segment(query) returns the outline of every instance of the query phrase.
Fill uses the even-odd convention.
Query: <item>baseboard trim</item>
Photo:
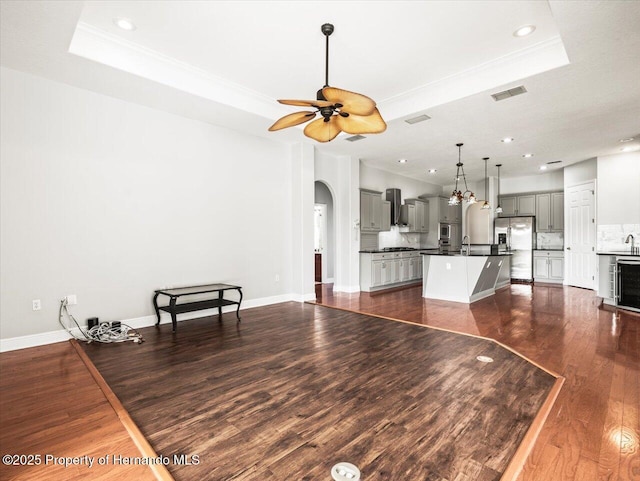
[[[67,341],[73,337],[66,330],[62,329],[58,330],[29,335],[10,338],[0,339],[0,353],[44,345]],[[241,310],[292,301],[302,302],[315,301],[315,293],[302,296],[295,294],[287,294],[247,300],[242,303]],[[133,328],[138,329],[155,325],[157,321],[156,315],[149,315],[140,317],[120,320],[123,324],[126,324]],[[217,309],[207,309],[178,315],[178,322],[186,321],[191,319],[216,315],[218,313]],[[170,314],[161,311],[161,324],[171,323],[171,318]],[[235,312],[236,306],[227,306],[222,309],[222,313],[229,312]],[[78,329],[71,329],[78,338],[82,336]],[[118,320],[114,319],[111,322]]]

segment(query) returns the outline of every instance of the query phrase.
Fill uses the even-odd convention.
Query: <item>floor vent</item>
[[[353,142],[367,138],[364,136],[359,134],[349,137],[345,138],[345,140],[352,142]]]
[[[491,94],[495,101],[499,101],[528,92],[524,86],[519,86],[504,91],[493,94]]]
[[[332,467],[331,472],[332,478],[336,481],[356,481],[360,480],[361,473],[358,468],[354,465],[350,463],[344,462],[340,462]]]

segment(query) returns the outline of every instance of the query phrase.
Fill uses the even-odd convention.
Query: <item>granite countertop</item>
[[[419,254],[426,255],[453,256],[460,257],[490,257],[509,256],[514,255],[511,253],[490,254],[482,253],[478,253],[462,254],[458,252],[441,253],[437,250],[421,250]]]
[[[376,249],[370,249],[360,250],[359,253],[385,253],[406,252],[411,252],[415,251],[416,252],[421,251],[424,249],[410,248],[400,248],[392,250]]]
[[[624,251],[601,251],[597,252],[597,255],[604,255],[623,256],[640,257],[640,253],[636,253],[632,254],[629,250],[631,249]]]

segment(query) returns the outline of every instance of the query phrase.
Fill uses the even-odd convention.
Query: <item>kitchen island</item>
[[[496,289],[510,284],[510,260],[509,255],[491,255],[471,253],[470,255],[454,254],[442,254],[435,251],[425,251],[421,253],[423,257],[423,297],[427,298],[467,303],[471,303],[495,294]]]

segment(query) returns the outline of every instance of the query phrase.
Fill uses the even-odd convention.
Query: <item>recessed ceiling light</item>
[[[622,152],[630,152],[638,150],[640,150],[640,146],[629,145],[631,146],[627,146],[621,149]]]
[[[121,29],[128,31],[133,31],[137,28],[135,24],[130,19],[122,17],[118,17],[113,20],[114,24]]]
[[[531,34],[535,31],[536,27],[533,25],[524,25],[513,32],[513,36],[518,37],[523,37],[527,36]]]
[[[398,162],[401,163],[407,163],[407,159],[399,159]]]
[[[506,143],[510,143],[514,141],[514,139],[512,138],[505,138],[501,139],[501,142]]]
[[[429,169],[428,172],[429,174],[433,174],[437,172],[437,170],[435,169]]]
[[[545,165],[541,165],[539,168],[539,170],[547,170],[547,166]]]
[[[529,153],[525,154],[523,154],[522,157],[525,158],[529,158],[533,157],[533,154]]]
[[[629,137],[631,138],[623,138],[619,140],[620,143],[624,143],[633,141],[634,140],[636,139],[633,137]]]

